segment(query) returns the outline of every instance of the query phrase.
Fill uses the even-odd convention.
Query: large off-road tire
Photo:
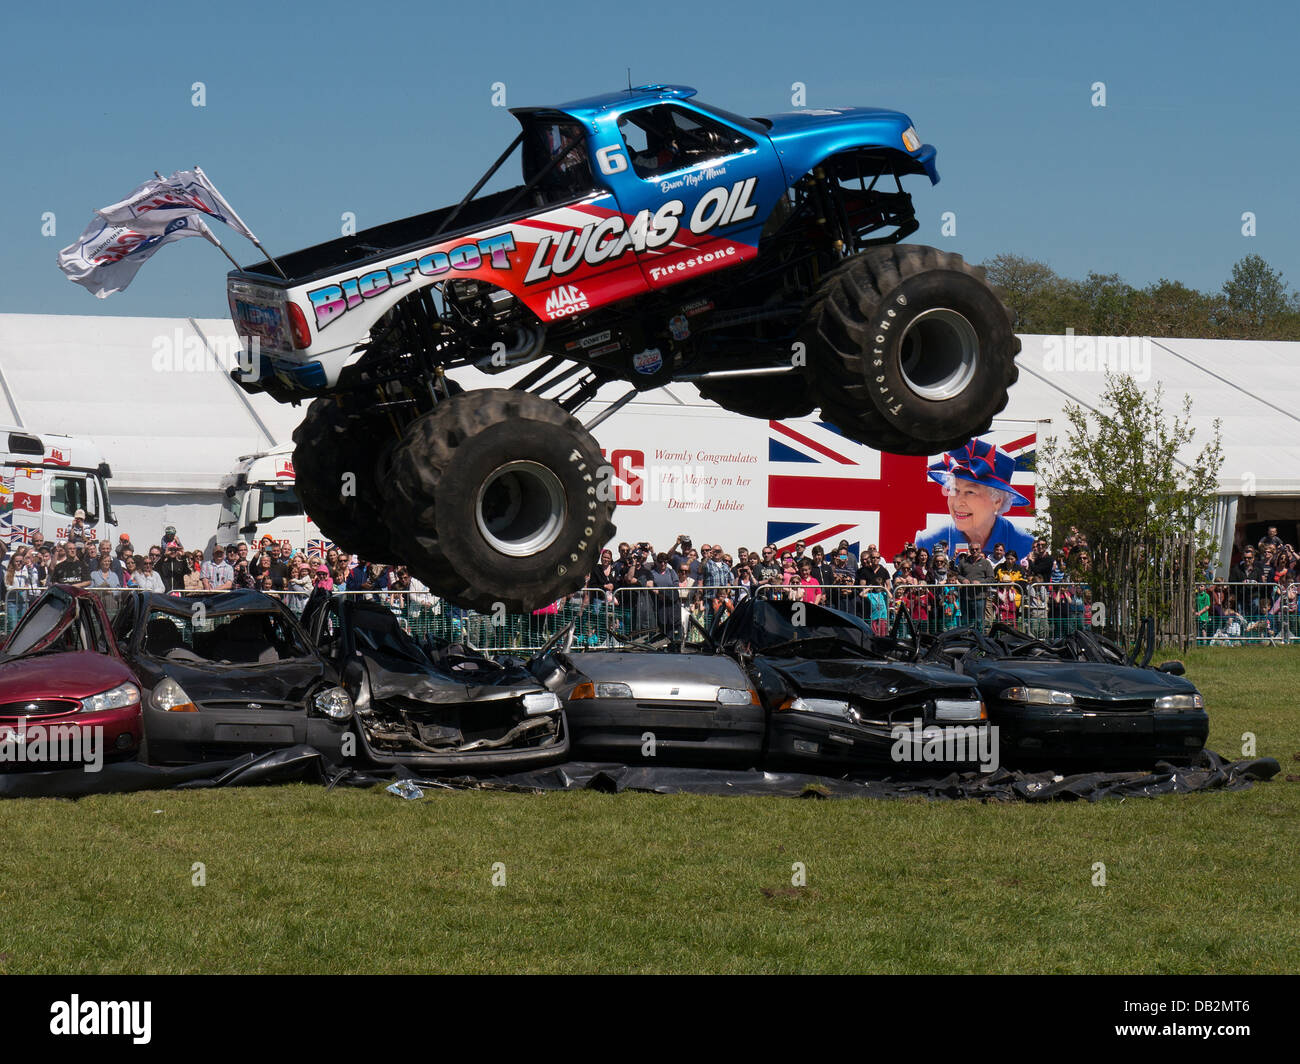
[[[875,248],[850,259],[825,277],[812,303],[806,325],[812,391],[827,419],[848,435],[876,448],[902,454],[930,454],[956,447],[988,429],[994,416],[1006,406],[1008,390],[1019,375],[1013,359],[1021,348],[1008,313],[979,268],[967,265],[959,255],[920,245],[894,245]]]
[[[327,538],[344,550],[359,555],[363,560],[397,563],[403,560],[396,551],[382,519],[382,499],[376,474],[376,461],[385,441],[372,422],[346,415],[335,398],[325,397],[314,400],[293,435],[296,490],[304,508]],[[345,494],[346,490],[355,488],[355,494]]]
[[[602,547],[614,534],[612,485],[597,443],[577,420],[553,402],[522,391],[485,388],[452,397],[412,423],[386,463],[384,482],[388,524],[410,569],[436,593],[462,606],[490,612],[501,602],[510,613],[539,608],[582,586],[597,564]]]
[[[727,410],[744,416],[770,420],[783,420],[806,416],[818,406],[809,392],[806,378],[801,372],[772,375],[699,382],[697,386],[702,397],[717,404]]]

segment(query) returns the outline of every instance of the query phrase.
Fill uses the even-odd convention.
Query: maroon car
[[[142,735],[140,684],[121,656],[100,596],[84,589],[58,585],[46,590],[27,611],[0,650],[0,769],[79,763],[88,770],[115,756],[136,756]]]

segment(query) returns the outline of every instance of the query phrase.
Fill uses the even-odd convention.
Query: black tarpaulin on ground
[[[524,792],[591,790],[612,793],[627,791],[713,795],[738,794],[796,797],[970,799],[992,801],[1098,800],[1111,797],[1153,797],[1162,794],[1249,788],[1255,780],[1269,780],[1281,770],[1273,757],[1231,762],[1208,750],[1194,767],[1176,767],[1161,763],[1149,772],[1087,772],[1059,777],[1050,772],[1028,773],[1000,769],[992,773],[953,774],[942,778],[846,779],[798,773],[576,762],[502,776],[429,779],[409,771],[358,770],[331,765],[316,749],[302,745],[259,755],[249,754],[234,760],[183,767],[154,767],[131,762],[105,764],[98,773],[74,769],[0,773],[0,797],[81,797],[85,795],[156,790],[207,788],[295,782],[363,787],[407,778],[424,788],[506,790]]]

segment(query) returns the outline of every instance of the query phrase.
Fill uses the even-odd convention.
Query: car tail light
[[[287,305],[290,321],[294,349],[302,350],[311,346],[311,333],[305,315],[298,305],[290,301]]]

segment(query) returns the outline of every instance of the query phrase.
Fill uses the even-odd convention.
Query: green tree
[[[1228,322],[1244,335],[1253,337],[1265,334],[1270,324],[1276,325],[1283,316],[1295,309],[1280,271],[1275,270],[1258,254],[1249,254],[1233,265],[1231,278],[1223,284]]]
[[[1185,639],[1192,630],[1190,607],[1194,568],[1191,561],[1197,548],[1212,553],[1216,545],[1211,533],[1196,534],[1212,516],[1223,457],[1218,420],[1214,424],[1213,435],[1190,463],[1184,457],[1196,434],[1190,423],[1191,399],[1184,396],[1181,417],[1167,418],[1163,409],[1163,390],[1141,388],[1132,377],[1109,375],[1096,413],[1075,405],[1065,407],[1069,430],[1063,443],[1053,435],[1038,449],[1038,493],[1048,501],[1047,517],[1058,545],[1071,525],[1087,535],[1093,569],[1086,575],[1096,603],[1104,604],[1108,626],[1132,639],[1143,616],[1155,616],[1164,640]]]
[[[1045,263],[1012,254],[1000,254],[982,264],[991,285],[996,289],[1011,313],[1016,331],[1023,333],[1056,334],[1064,332],[1066,327],[1077,322],[1081,305],[1070,284]]]
[[[1162,279],[1136,292],[1133,299],[1133,316],[1134,334],[1155,337],[1212,338],[1219,335],[1226,304],[1224,297],[1200,292],[1179,282]]]
[[[1079,303],[1082,313],[1080,319],[1073,323],[1075,333],[1083,335],[1110,336],[1132,335],[1136,330],[1132,327],[1135,290],[1117,274],[1099,274],[1091,271],[1082,282],[1068,282]]]

